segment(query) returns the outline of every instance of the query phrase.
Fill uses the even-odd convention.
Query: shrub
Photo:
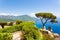
[[[6,24],[7,26],[7,22],[0,22],[0,24],[2,27],[3,29]]]
[[[11,33],[0,33],[0,40],[12,40],[13,37]]]
[[[12,33],[18,31],[20,31],[22,27],[23,26],[16,25],[14,26],[9,27],[1,29],[0,28],[0,32],[5,33],[5,32]]]
[[[11,22],[10,21],[9,26],[13,26],[13,22]]]
[[[1,29],[0,28],[0,32],[4,33],[8,33],[6,32],[11,33],[18,31],[23,31],[24,33],[23,37],[24,39],[25,40],[41,40],[42,39],[42,35],[38,28],[35,26],[34,22],[23,22],[23,23],[13,26]]]
[[[12,33],[14,32],[23,30],[27,28],[28,30],[28,27],[23,27],[26,23],[26,25],[30,24],[29,25],[33,26],[32,25],[31,23],[29,24],[29,22],[25,23],[27,22],[22,23],[17,25],[16,25],[9,27],[5,27],[7,28],[0,29],[0,32],[5,33],[5,32]],[[32,28],[34,27],[31,27],[31,29]]]
[[[23,21],[18,20],[17,19],[16,24],[19,24],[23,22]]]
[[[24,31],[24,32],[23,35],[24,33],[23,38],[25,40],[42,40],[42,35],[38,28],[35,26],[33,22],[27,22],[20,24],[24,26],[22,26],[22,31]]]

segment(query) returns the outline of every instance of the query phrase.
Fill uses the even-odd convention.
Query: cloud
[[[35,13],[29,13],[31,14],[26,14],[32,17],[35,17]]]
[[[60,14],[58,13],[59,14],[55,13],[53,14],[56,15],[58,17],[60,17]]]
[[[5,13],[0,13],[0,15],[8,15],[8,12],[7,14]]]
[[[20,14],[14,13],[16,14],[12,13],[0,13],[0,15],[8,16],[6,15],[15,16],[26,15],[33,17],[35,17],[35,13],[25,14]]]
[[[15,16],[19,16],[19,14],[7,13],[0,13],[0,15],[3,15],[8,16],[6,15]]]

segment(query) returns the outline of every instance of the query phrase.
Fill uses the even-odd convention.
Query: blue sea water
[[[47,23],[46,25],[46,29],[48,29],[48,27],[51,27],[53,31],[51,32],[60,34],[60,22],[57,23]],[[41,25],[40,20],[36,20],[35,22],[37,27],[40,28],[42,28],[42,23]]]

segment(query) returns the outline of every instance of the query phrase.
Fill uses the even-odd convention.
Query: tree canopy
[[[42,24],[44,27],[46,23],[50,20],[50,22],[55,23],[57,23],[56,17],[57,19],[57,17],[51,13],[46,12],[42,12],[40,13],[36,13],[35,16],[39,18],[40,18]]]
[[[41,12],[43,13],[38,13],[34,14],[37,16],[35,17],[39,17],[51,19],[56,19],[56,16],[51,13],[46,13],[48,12],[45,13]]]

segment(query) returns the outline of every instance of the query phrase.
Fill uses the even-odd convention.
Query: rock
[[[59,35],[58,33],[53,33],[53,35],[56,39],[57,36],[58,39]]]
[[[52,33],[51,31],[42,29],[39,31],[42,32],[43,35],[46,34],[53,38],[58,38],[59,36],[59,34],[57,33]]]
[[[53,33],[50,31],[48,31],[48,33],[50,36],[50,37],[54,38]]]
[[[44,36],[44,34],[46,34],[50,36],[51,38],[55,38],[54,37],[51,31],[47,30],[40,29],[42,30],[40,30]]]
[[[20,40],[21,38],[20,34],[22,33],[19,31],[15,32],[13,34],[13,40]]]
[[[60,38],[56,38],[53,40],[60,40]]]

